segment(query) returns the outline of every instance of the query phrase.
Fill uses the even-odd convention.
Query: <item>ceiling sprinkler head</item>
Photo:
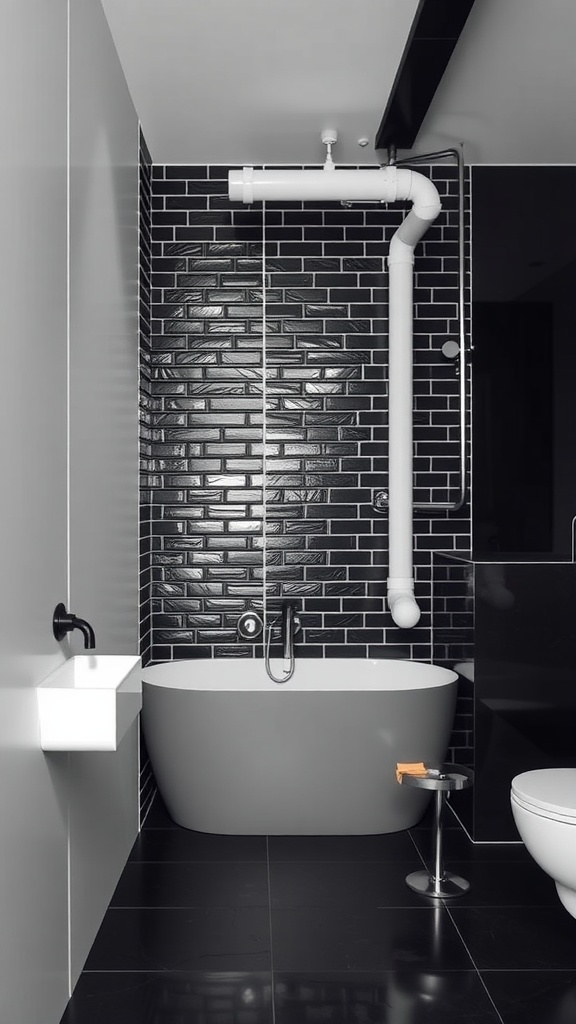
[[[330,129],[326,129],[321,134],[321,141],[327,148],[326,160],[324,166],[324,170],[330,171],[336,169],[332,158],[332,147],[337,141],[338,134],[336,130]]]
[[[369,140],[367,137],[363,137],[359,139],[358,140],[358,146],[363,148],[368,146],[369,144]]]
[[[323,144],[329,146],[333,145],[337,142],[338,136],[338,132],[334,129],[325,129],[321,134],[321,140]]]

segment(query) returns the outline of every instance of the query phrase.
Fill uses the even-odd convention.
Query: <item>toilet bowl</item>
[[[562,904],[572,916],[576,918],[576,768],[552,768],[525,772],[515,777],[511,785],[511,807],[517,829],[528,851],[541,868],[554,880]]]

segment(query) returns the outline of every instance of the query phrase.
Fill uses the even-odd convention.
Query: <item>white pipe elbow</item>
[[[409,197],[413,204],[413,213],[428,224],[437,218],[441,210],[441,203],[439,195],[435,185],[429,178],[416,172],[411,172],[412,176],[411,181]]]
[[[414,627],[419,621],[421,614],[420,609],[414,597],[414,585],[413,580],[389,579],[387,589],[387,601],[390,613],[396,625],[405,629]]]

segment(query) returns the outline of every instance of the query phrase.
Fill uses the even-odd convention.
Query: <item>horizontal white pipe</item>
[[[424,176],[405,168],[391,166],[375,170],[255,170],[249,167],[229,172],[229,200],[250,203],[257,201],[371,201],[393,202],[401,200],[413,201],[413,212],[427,224],[437,216],[440,208],[437,190],[431,181]]]
[[[420,610],[414,597],[413,560],[413,443],[412,420],[413,390],[413,263],[415,246],[442,208],[434,183],[422,175],[405,168],[389,166],[376,170],[340,170],[331,168],[320,170],[255,170],[249,167],[229,172],[229,199],[246,203],[257,201],[379,201],[388,203],[403,200],[412,201],[412,208],[392,238],[388,257],[389,275],[389,573],[387,587],[388,604],[394,622],[402,628],[412,628],[420,619]]]

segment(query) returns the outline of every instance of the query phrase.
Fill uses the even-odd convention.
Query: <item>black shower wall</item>
[[[143,666],[150,662],[151,630],[152,537],[150,496],[148,489],[151,454],[150,421],[150,308],[151,286],[151,181],[152,167],[150,155],[144,137],[140,134],[139,221],[139,342],[140,382],[139,417],[139,450],[141,478],[139,539],[140,545],[140,652]],[[141,727],[140,744],[139,786],[140,798],[140,820],[144,820],[151,804],[156,788]]]
[[[227,201],[227,167],[152,167],[152,245],[149,445],[146,449],[144,499],[150,510],[150,657],[155,660],[189,657],[262,656],[262,646],[237,643],[235,622],[247,607],[274,612],[287,597],[301,606],[303,627],[297,650],[305,656],[432,658],[431,561],[433,550],[470,550],[469,508],[456,516],[417,517],[415,524],[416,594],[424,614],[415,630],[399,630],[384,607],[388,559],[387,518],[372,511],[372,490],[387,487],[387,405],[388,297],[385,258],[391,236],[405,215],[405,206],[291,203],[244,206]],[[444,359],[440,346],[449,338],[458,339],[458,246],[457,181],[455,167],[427,167],[441,195],[444,210],[418,247],[415,266],[415,497],[419,501],[452,500],[459,480],[459,384],[455,364]]]
[[[450,742],[450,755],[454,762],[475,768],[474,703],[474,690],[473,673],[475,646],[475,598],[473,566],[464,553],[450,554],[436,551],[433,556],[432,578],[433,632],[432,660],[435,664],[459,672],[457,705]],[[463,791],[456,802],[458,807],[470,805],[470,791]]]
[[[139,378],[139,451],[141,475],[140,482],[140,651],[144,665],[149,659],[151,640],[151,517],[148,487],[148,474],[151,455],[150,439],[150,324],[151,270],[151,178],[152,170],[151,159],[144,137],[140,133],[139,174]]]

